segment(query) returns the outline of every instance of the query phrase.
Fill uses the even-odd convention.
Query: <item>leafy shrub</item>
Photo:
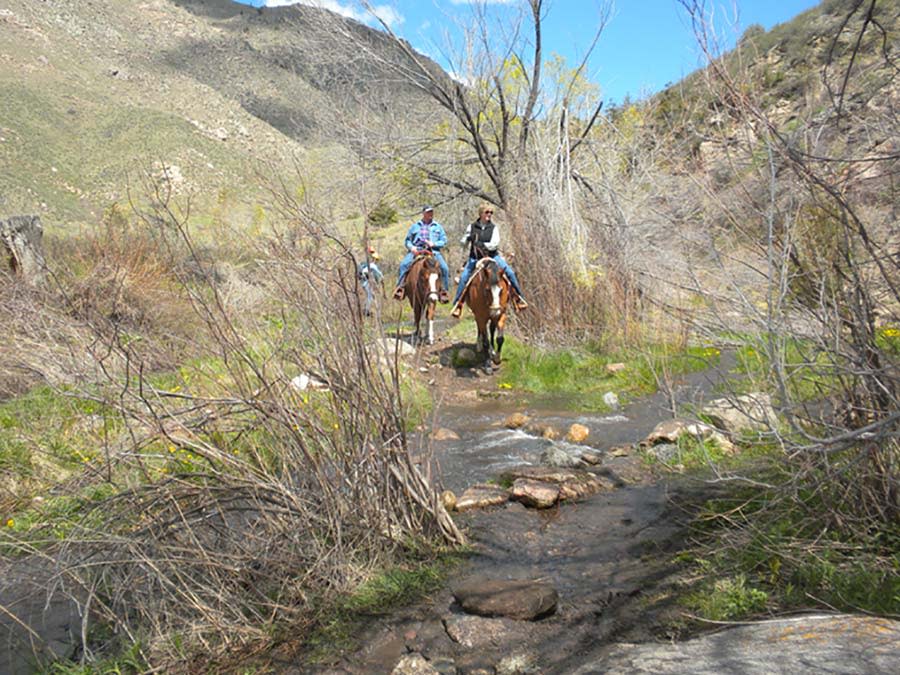
[[[710,586],[688,597],[687,604],[704,618],[717,621],[730,620],[745,617],[764,610],[768,599],[768,593],[748,585],[747,577],[743,574],[739,574],[735,576],[718,580]]]
[[[377,228],[387,227],[397,221],[397,210],[393,207],[382,200],[370,211],[367,217],[369,224]]]

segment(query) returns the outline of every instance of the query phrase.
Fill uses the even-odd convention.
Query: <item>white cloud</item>
[[[298,4],[322,8],[363,23],[373,23],[373,18],[369,13],[356,9],[348,4],[343,4],[338,0],[266,0],[265,5],[269,7],[285,6]],[[390,5],[378,5],[373,7],[373,14],[390,27],[398,26],[403,23],[404,17],[393,9]]]
[[[450,0],[451,4],[458,5],[479,4],[514,4],[520,1],[518,0]]]
[[[398,26],[404,22],[404,17],[395,10],[389,5],[381,5],[373,7],[373,13],[387,25],[387,26],[392,27]]]

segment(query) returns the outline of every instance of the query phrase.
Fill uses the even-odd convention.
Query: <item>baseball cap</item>
[[[422,210],[423,213],[430,211],[434,211],[434,210],[433,206],[429,205],[425,205]]]

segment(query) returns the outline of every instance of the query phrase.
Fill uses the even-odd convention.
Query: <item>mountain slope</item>
[[[382,52],[386,61],[401,62],[404,56],[377,32],[323,10],[297,6],[260,11],[225,0],[146,0],[141,2],[61,0],[8,0],[0,13],[0,212],[38,212],[51,224],[95,220],[107,204],[125,199],[127,186],[134,186],[140,174],[174,166],[179,189],[212,201],[225,190],[252,202],[258,192],[245,178],[263,160],[268,173],[290,172],[295,159],[321,176],[348,159],[352,141],[341,130],[365,102],[369,117],[405,110],[414,91],[393,74],[335,38],[352,30]]]

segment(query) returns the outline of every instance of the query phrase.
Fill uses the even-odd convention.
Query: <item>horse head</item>
[[[489,312],[492,319],[497,319],[505,309],[506,302],[508,299],[508,289],[501,282],[501,276],[499,268],[495,261],[489,258],[484,258],[479,261],[479,268],[486,277],[490,296]],[[504,298],[504,291],[506,295]]]
[[[414,313],[415,335],[418,339],[420,321],[423,315],[427,318],[428,326],[427,338],[429,344],[433,344],[434,340],[433,325],[434,315],[441,288],[440,283],[440,267],[438,261],[430,251],[421,251],[417,253],[406,279],[406,293]]]
[[[484,371],[490,375],[494,364],[500,364],[500,355],[504,339],[503,335],[506,319],[506,311],[509,298],[509,283],[494,260],[487,258],[479,261],[472,278],[471,286],[467,292],[467,303],[474,314],[478,333],[476,349],[485,353]]]
[[[434,255],[430,252],[420,253],[418,257],[423,257],[421,277],[424,281],[427,287],[427,301],[430,303],[437,303],[440,289],[440,267]]]

